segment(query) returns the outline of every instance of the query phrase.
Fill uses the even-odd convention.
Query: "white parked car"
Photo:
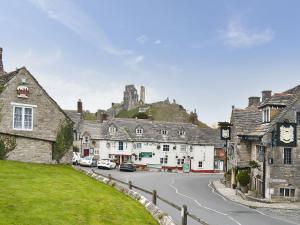
[[[81,157],[79,152],[73,152],[72,164],[75,165],[79,165],[82,158]]]
[[[93,156],[87,156],[83,158],[82,159],[80,162],[80,166],[87,166],[91,167],[93,166],[97,166],[97,159]]]
[[[98,168],[102,168],[111,169],[116,168],[116,162],[115,164],[114,160],[110,159],[102,159],[97,162],[97,166]]]

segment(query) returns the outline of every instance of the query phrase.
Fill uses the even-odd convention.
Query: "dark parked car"
[[[129,171],[133,172],[136,171],[136,168],[134,164],[132,163],[124,162],[126,163],[122,163],[120,166],[120,171]]]

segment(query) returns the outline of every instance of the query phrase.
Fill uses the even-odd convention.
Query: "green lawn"
[[[53,224],[57,225],[78,224],[103,224],[112,225],[116,224],[129,225],[137,225],[158,224],[144,208],[140,204],[109,186],[98,182],[91,178],[75,170],[71,166],[55,165],[48,165],[34,164],[0,160],[0,223],[5,225],[14,224],[19,225],[23,224],[34,225],[34,224],[41,225]]]

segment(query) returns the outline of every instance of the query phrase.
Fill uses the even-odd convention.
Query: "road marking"
[[[210,184],[209,182],[208,187],[212,190],[212,194],[213,192],[214,194],[219,196],[220,197],[225,201],[228,201],[225,197],[216,192],[214,188],[212,187],[211,186],[212,182],[210,180]]]
[[[175,190],[175,193],[189,199],[196,203],[199,207],[203,208],[209,211],[211,211],[218,214],[225,216],[231,220],[238,225],[243,225],[240,222],[233,218],[229,215],[225,213],[218,211],[208,207],[204,206],[199,202],[193,198],[189,196],[179,192],[177,188],[174,186],[175,180],[176,179],[172,179],[171,183],[168,185]]]

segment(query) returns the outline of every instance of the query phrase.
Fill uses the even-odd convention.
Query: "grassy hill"
[[[76,224],[127,225],[137,224],[150,225],[159,225],[146,210],[137,202],[111,187],[95,180],[75,170],[71,166],[34,164],[0,160],[0,224],[10,225],[11,224],[38,225],[42,224],[53,225],[59,224],[70,225]]]
[[[180,105],[161,102],[157,103],[154,103],[150,105],[145,106],[150,108],[144,113],[139,113],[139,109],[137,108],[127,111],[122,111],[115,117],[120,118],[134,118],[144,114],[149,118],[151,118],[154,120],[160,121],[177,122],[190,122],[197,125],[202,128],[207,128],[208,126],[204,123],[198,120],[197,114],[193,112],[189,113]]]

